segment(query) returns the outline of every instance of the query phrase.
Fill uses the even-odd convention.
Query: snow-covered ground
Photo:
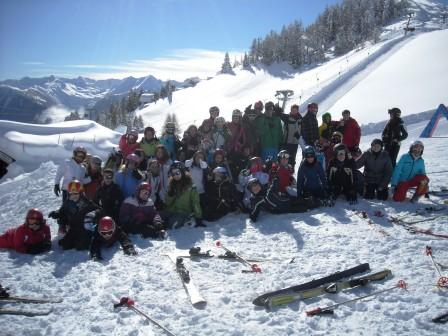
[[[2,335],[161,335],[160,330],[129,310],[114,311],[112,304],[114,297],[129,296],[136,300],[137,306],[159,321],[177,335],[384,335],[443,335],[447,328],[431,323],[431,318],[447,310],[447,291],[435,288],[438,276],[429,258],[424,253],[426,245],[431,245],[438,261],[448,265],[447,240],[424,235],[414,235],[373,214],[377,209],[389,215],[409,213],[428,205],[441,204],[444,199],[432,197],[417,204],[360,200],[355,207],[339,199],[334,208],[319,208],[304,214],[262,215],[257,223],[251,223],[244,214],[232,214],[204,228],[186,228],[170,231],[167,240],[160,241],[131,236],[139,254],[135,257],[125,256],[117,246],[104,252],[105,262],[90,262],[87,252],[59,250],[56,237],[57,223],[48,219],[54,237],[52,252],[43,255],[31,256],[0,250],[0,280],[2,285],[11,287],[11,293],[30,296],[37,295],[63,297],[64,301],[58,304],[33,305],[33,309],[53,307],[55,311],[44,317],[2,316]],[[406,66],[394,58],[421,54],[423,48],[446,54],[447,31],[435,31],[404,39],[396,38],[334,60],[320,67],[290,78],[277,72],[275,76],[266,72],[240,72],[235,76],[222,75],[191,88],[175,92],[172,106],[164,101],[141,111],[146,122],[159,129],[167,113],[175,112],[183,127],[206,118],[210,106],[219,105],[225,118],[229,118],[234,108],[243,108],[259,99],[272,100],[277,89],[294,89],[296,94],[290,103],[299,103],[318,97],[323,104],[322,112],[350,97],[346,104],[365,102],[363,111],[351,110],[360,123],[384,119],[387,109],[393,106],[402,107],[404,115],[435,108],[446,99],[446,89],[437,78],[447,76],[446,62],[438,58],[424,57],[416,64]],[[92,153],[104,157],[118,141],[119,135],[92,122],[80,121],[40,126],[0,121],[0,149],[7,148],[19,163],[11,165],[12,174],[0,184],[0,232],[22,223],[27,210],[38,206],[46,215],[60,206],[60,199],[53,195],[53,183],[58,161],[69,156],[74,146],[83,145]],[[365,287],[295,303],[272,310],[255,307],[251,301],[263,292],[301,283],[351,267],[368,261],[373,272],[390,268],[394,277]],[[207,302],[204,307],[192,307],[171,262],[163,254],[196,246],[222,254],[214,245],[215,240],[248,258],[275,259],[260,263],[262,274],[243,274],[241,263],[215,259],[186,262],[192,277]],[[432,191],[447,186],[447,173],[432,173],[446,170],[448,159],[442,155],[446,149],[446,138],[423,139],[425,146],[424,156]],[[363,295],[395,285],[402,278],[409,284],[408,291],[395,290],[380,296],[338,308],[333,317],[305,317],[306,310]],[[371,110],[369,101],[374,96],[365,94],[393,85],[401,90],[394,96],[385,94],[384,107]],[[439,233],[448,234],[447,216],[417,225]],[[408,126],[409,137],[402,145],[402,155],[425,127],[426,121]],[[413,100],[417,92],[423,98],[415,109],[401,103],[405,93]],[[420,91],[400,89],[412,72],[417,77],[412,82]],[[448,137],[448,121],[441,120],[436,135]],[[370,225],[352,210],[368,212],[374,223]],[[439,71],[426,78],[417,70],[420,66]],[[361,148],[366,150],[377,133],[362,138]],[[294,256],[295,263],[285,263]],[[400,75],[386,74],[386,70]]]

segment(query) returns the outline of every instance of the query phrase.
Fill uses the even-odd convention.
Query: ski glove
[[[130,245],[123,249],[125,255],[129,255],[133,256],[137,255],[137,253],[134,248],[134,247]]]
[[[61,191],[60,188],[59,184],[55,184],[54,187],[54,191],[55,195],[59,197]]]

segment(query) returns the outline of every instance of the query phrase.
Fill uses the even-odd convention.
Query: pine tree
[[[221,72],[219,73],[226,74],[230,74],[234,75],[234,73],[232,67],[230,63],[230,60],[228,52],[225,53],[224,61],[221,68]]]

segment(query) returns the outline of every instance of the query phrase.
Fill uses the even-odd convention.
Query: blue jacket
[[[317,190],[321,189],[325,191],[327,190],[327,182],[326,178],[325,173],[320,162],[315,159],[313,164],[310,165],[306,160],[303,160],[298,170],[297,177],[297,194],[299,198],[303,194],[303,189],[312,190]]]
[[[426,175],[425,168],[424,159],[421,157],[414,159],[410,152],[402,155],[400,159],[393,172],[391,182],[391,186],[395,187],[401,182],[410,180],[417,175]]]
[[[123,197],[126,198],[134,195],[136,191],[137,187],[142,180],[143,179],[137,179],[135,175],[132,171],[126,169],[116,173],[115,177],[115,181],[118,185],[123,193]]]

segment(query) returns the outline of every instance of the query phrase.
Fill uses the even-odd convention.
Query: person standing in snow
[[[330,113],[327,112],[322,115],[322,123],[319,127],[319,134],[320,138],[323,138],[329,141],[330,141],[332,135],[336,130],[338,126],[339,123],[336,121],[332,121],[332,117]]]
[[[202,151],[198,151],[194,154],[192,159],[186,160],[185,167],[188,169],[194,185],[196,188],[199,195],[202,209],[204,209],[205,202],[208,195],[206,195],[205,190],[205,185],[207,180],[208,166],[207,162],[205,160],[205,156]]]
[[[159,165],[159,169],[160,185],[159,194],[161,203],[157,205],[159,210],[164,206],[168,185],[169,181],[169,172],[171,165],[173,162],[169,157],[169,153],[163,144],[157,146],[156,150],[155,157]]]
[[[164,126],[164,131],[160,139],[161,144],[163,144],[168,152],[169,156],[171,159],[175,159],[179,148],[183,145],[182,144],[180,140],[176,134],[176,127],[174,122],[169,121],[168,120]]]
[[[84,184],[88,183],[91,181],[90,177],[86,177],[86,169],[83,163],[87,156],[87,152],[84,147],[78,146],[73,151],[73,158],[65,160],[63,164],[59,165],[57,171],[55,179],[54,192],[56,196],[60,195],[62,189],[62,196],[64,202],[67,198],[68,194],[67,189],[68,184],[73,180],[77,180],[82,182]],[[61,178],[62,180],[62,188],[60,187]]]
[[[417,187],[415,192],[410,202],[417,202],[420,197],[428,192],[429,178],[426,176],[424,159],[422,157],[424,149],[424,146],[422,142],[417,140],[410,145],[409,152],[402,155],[392,174],[391,185],[393,193],[393,199],[398,202],[401,202],[405,200],[407,191],[412,187]]]
[[[265,113],[257,117],[256,122],[256,129],[260,140],[261,154],[262,159],[265,160],[269,157],[274,158],[276,157],[279,151],[279,147],[283,140],[283,134],[281,122],[280,118],[274,115],[274,102],[267,102],[265,105]]]
[[[307,105],[307,114],[303,117],[301,125],[302,136],[304,141],[305,146],[314,146],[316,141],[319,140],[319,130],[317,118],[318,108],[318,104],[314,102]]]
[[[211,127],[213,127],[215,119],[219,116],[220,112],[219,108],[217,106],[213,106],[209,108],[209,113],[210,117],[206,119],[204,119],[201,125],[204,125],[204,121],[207,124],[211,125]],[[200,128],[199,130],[200,134],[202,131]]]
[[[182,141],[182,147],[184,151],[186,156],[186,160],[191,159],[196,152],[200,149],[201,141],[201,137],[196,126],[194,125],[190,125],[184,134]]]
[[[88,164],[86,170],[87,175],[92,180],[88,183],[84,184],[85,195],[88,199],[93,200],[100,185],[101,185],[103,178],[101,171],[101,167],[102,161],[98,156],[91,156],[88,161]]]
[[[256,127],[256,121],[258,117],[254,109],[249,108],[245,110],[242,120],[242,124],[246,135],[247,146],[250,148],[250,152],[252,156],[259,155],[260,151],[260,147],[259,136]]]
[[[101,248],[106,247],[108,248],[115,244],[115,242],[119,242],[123,250],[124,254],[129,255],[137,255],[137,252],[135,250],[131,241],[127,235],[115,222],[111,217],[105,216],[99,220],[98,224],[94,227],[94,231],[92,240],[90,246],[90,256],[94,261],[98,261],[103,260],[101,253]]]
[[[349,153],[356,159],[361,153],[360,152],[359,146],[361,135],[361,130],[356,120],[351,117],[349,109],[342,112],[342,118],[339,122],[338,129],[343,135],[342,141],[346,146]]]
[[[51,238],[50,229],[45,220],[41,211],[35,208],[28,210],[26,217],[25,223],[15,228],[10,229],[0,236],[0,248],[8,249],[12,249],[20,253],[33,254],[38,254],[51,250]]]
[[[300,139],[301,137],[301,126],[302,118],[299,112],[299,106],[295,104],[291,106],[290,114],[283,113],[282,109],[276,106],[275,112],[278,117],[282,120],[283,124],[283,133],[284,135],[283,142],[280,147],[282,150],[286,150],[289,154],[289,163],[292,167],[294,169],[296,162],[296,157]]]
[[[364,199],[375,199],[375,193],[378,200],[387,200],[388,196],[388,187],[391,177],[393,168],[388,153],[383,150],[383,142],[379,139],[374,139],[371,144],[371,148],[363,153],[356,161],[357,170],[364,166]]]
[[[138,148],[140,148],[140,144],[137,142],[138,138],[139,135],[137,130],[130,128],[127,133],[121,136],[119,143],[119,148],[122,153],[124,158],[133,153]]]
[[[123,169],[120,170],[115,176],[115,181],[120,188],[123,194],[124,198],[131,196],[135,193],[136,188],[143,178],[143,176],[137,168],[140,163],[140,159],[137,155],[132,153],[126,157],[126,163]]]
[[[382,139],[384,143],[385,151],[389,154],[393,167],[397,166],[396,165],[396,161],[401,145],[401,141],[405,140],[409,136],[405,128],[403,120],[400,118],[401,114],[401,110],[398,108],[393,108],[388,110],[390,118],[384,129],[382,133]]]
[[[147,126],[144,130],[144,136],[142,140],[140,142],[140,148],[144,151],[146,160],[147,159],[152,158],[155,156],[155,151],[156,147],[160,144],[160,140],[155,136],[156,133],[153,127]]]
[[[114,173],[112,169],[105,169],[103,172],[103,180],[100,185],[93,200],[95,204],[98,204],[103,209],[103,214],[112,217],[116,221],[118,220],[119,210],[124,199],[123,194],[120,188],[114,181]]]

